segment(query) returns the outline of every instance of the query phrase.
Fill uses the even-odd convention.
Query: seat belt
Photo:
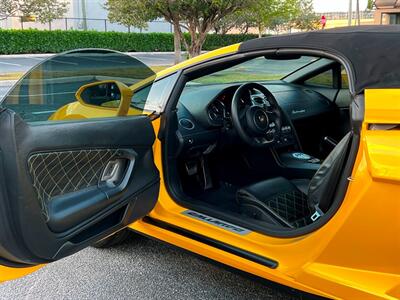
[[[322,210],[317,206],[315,206],[315,211],[311,216],[311,218],[310,216],[312,222],[314,222],[321,218],[324,214]]]

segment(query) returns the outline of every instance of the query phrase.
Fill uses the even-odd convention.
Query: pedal
[[[210,169],[208,165],[208,160],[204,157],[202,156],[200,160],[201,172],[201,179],[203,186],[202,186],[204,190],[207,190],[212,188],[213,186],[211,174]]]
[[[185,165],[186,171],[189,176],[192,176],[197,174],[198,172],[198,166],[196,162],[197,161],[189,161],[191,162],[186,162]]]

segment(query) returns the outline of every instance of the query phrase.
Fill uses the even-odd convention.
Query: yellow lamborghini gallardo
[[[172,244],[232,267],[307,293],[334,299],[399,299],[400,292],[400,27],[372,26],[321,31],[256,39],[213,51],[157,73],[135,58],[113,51],[97,49],[76,50],[52,57],[31,70],[15,85],[0,105],[0,281],[17,278],[89,246],[108,247],[123,240],[129,230]]]

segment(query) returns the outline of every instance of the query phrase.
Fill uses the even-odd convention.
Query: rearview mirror
[[[122,83],[118,81],[110,80],[105,81],[100,81],[84,85],[80,87],[76,93],[76,98],[82,105],[105,109],[108,110],[116,110],[116,116],[126,116],[128,112],[130,105],[133,92],[129,87]]]

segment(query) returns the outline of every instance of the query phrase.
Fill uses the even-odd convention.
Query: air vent
[[[194,123],[191,120],[187,119],[183,118],[185,119],[180,119],[179,122],[180,126],[181,126],[186,129],[189,130],[193,130],[195,127]]]
[[[211,121],[213,122],[217,122],[219,123],[223,121],[225,109],[225,104],[220,101],[216,100],[209,105],[208,110],[208,115]]]

